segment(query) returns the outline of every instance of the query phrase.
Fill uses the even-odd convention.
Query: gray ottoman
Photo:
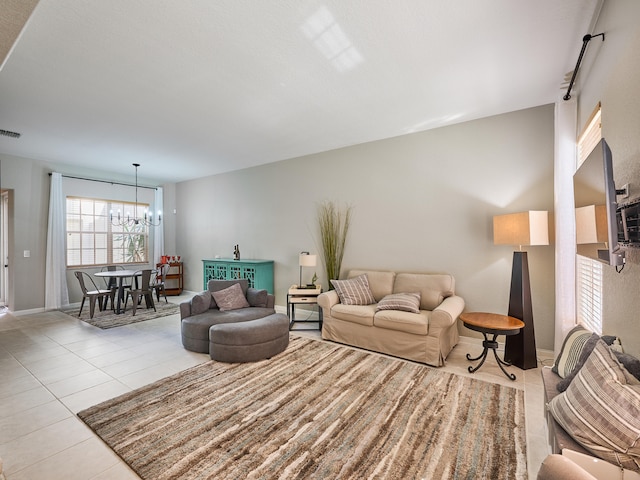
[[[285,350],[289,342],[289,320],[286,315],[277,313],[259,319],[235,323],[216,324],[209,328],[209,352],[212,360],[230,363],[236,363],[251,362],[269,358]]]

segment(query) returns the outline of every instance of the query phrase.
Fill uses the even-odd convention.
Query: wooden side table
[[[180,295],[183,290],[183,266],[182,262],[168,262],[168,269],[165,278],[165,291],[166,295]],[[160,263],[156,264],[156,269],[160,269],[163,264]]]
[[[479,364],[474,367],[468,366],[468,372],[473,373],[481,367],[486,359],[489,349],[493,350],[498,365],[504,374],[511,380],[515,380],[516,376],[507,372],[504,367],[511,366],[511,364],[499,358],[497,353],[498,343],[496,339],[498,335],[517,335],[525,325],[521,320],[509,316],[491,313],[470,312],[461,314],[460,318],[463,322],[464,326],[472,330],[482,333],[484,337],[483,346],[483,352],[478,356],[472,358],[468,353],[466,356],[469,361],[473,361],[480,360]],[[491,341],[487,336],[488,334],[493,335]]]
[[[322,292],[322,288],[318,286],[316,289],[303,289],[297,288],[297,285],[292,285],[288,291],[287,298],[287,314],[290,320],[290,324],[289,329],[292,330],[295,323],[316,323],[315,321],[305,320],[295,320],[295,305],[305,304],[308,305],[317,305],[317,298]],[[322,309],[318,306],[319,318],[318,322],[319,326],[318,330],[322,330],[323,314]],[[316,330],[314,329],[295,329],[298,330]]]

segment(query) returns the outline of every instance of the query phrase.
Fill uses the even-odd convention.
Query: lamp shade
[[[603,205],[590,205],[581,207],[575,209],[576,219],[576,243],[579,245],[587,244],[606,243],[608,239],[607,224],[606,207]]]
[[[547,211],[528,211],[518,213],[495,216],[493,218],[494,240],[494,245],[513,245],[524,246],[549,245],[549,220]]]
[[[315,267],[316,265],[316,260],[317,256],[316,255],[304,254],[300,254],[299,257],[299,265],[302,267]]]

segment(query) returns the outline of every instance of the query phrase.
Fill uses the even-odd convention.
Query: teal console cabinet
[[[249,287],[260,289],[266,289],[270,295],[274,293],[274,272],[273,268],[274,262],[271,260],[264,260],[250,259],[237,261],[232,259],[216,259],[212,260],[203,260],[204,286],[205,290],[209,280],[214,279],[228,280],[235,279],[247,279]]]

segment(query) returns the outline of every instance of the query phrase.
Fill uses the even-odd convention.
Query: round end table
[[[468,371],[472,374],[482,366],[486,359],[489,349],[493,350],[498,365],[504,374],[511,380],[515,380],[516,376],[507,372],[504,367],[511,366],[511,364],[499,358],[497,353],[498,343],[496,340],[499,335],[516,335],[525,326],[524,322],[519,319],[501,314],[477,312],[462,313],[460,317],[465,327],[483,334],[484,338],[483,345],[483,352],[478,356],[472,358],[468,353],[466,356],[469,361],[481,360],[475,367],[469,366]],[[486,335],[492,335],[491,339]]]

